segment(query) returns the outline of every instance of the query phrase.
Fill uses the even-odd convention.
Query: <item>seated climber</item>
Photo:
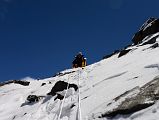
[[[84,67],[86,66],[86,58],[84,58],[84,54],[83,56],[82,52],[80,52],[75,56],[75,60],[71,63],[73,64],[73,68]]]

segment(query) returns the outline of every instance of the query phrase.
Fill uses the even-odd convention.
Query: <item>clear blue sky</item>
[[[55,73],[70,67],[75,54],[79,51],[82,51],[88,59],[88,63],[90,64],[100,60],[105,55],[112,52],[113,50],[121,48],[130,43],[133,35],[138,29],[144,21],[148,18],[152,16],[157,17],[159,16],[159,0],[89,0],[0,0],[0,81],[8,80],[13,79],[19,79],[28,76],[35,78],[43,78],[51,76]]]

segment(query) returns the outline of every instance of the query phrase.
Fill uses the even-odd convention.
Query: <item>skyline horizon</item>
[[[84,54],[87,59],[88,64],[92,64],[101,60],[103,56],[109,54],[118,49],[121,49],[129,44],[131,44],[133,35],[137,32],[142,25],[148,18],[153,17],[158,18],[159,15],[157,11],[159,10],[158,6],[159,2],[158,0],[152,0],[150,3],[148,0],[140,1],[136,0],[132,1],[120,0],[110,0],[106,1],[100,0],[99,1],[93,0],[86,0],[76,1],[72,0],[64,1],[66,0],[55,1],[45,0],[47,1],[39,0],[38,2],[29,0],[28,1],[12,0],[2,0],[0,3],[0,68],[0,82],[15,79],[20,79],[25,77],[38,78],[44,78],[48,76],[51,76],[58,72],[62,71],[66,69],[71,68],[73,59],[76,54],[80,51]]]

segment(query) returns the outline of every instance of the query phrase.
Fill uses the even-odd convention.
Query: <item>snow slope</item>
[[[29,86],[24,86],[14,83],[3,86],[0,87],[0,120],[58,120],[58,117],[60,118],[59,120],[94,120],[92,119],[101,120],[106,120],[109,118],[98,118],[101,114],[116,107],[120,103],[114,103],[110,108],[106,105],[113,101],[114,98],[121,95],[126,91],[130,90],[138,86],[140,87],[149,82],[159,75],[159,47],[154,49],[150,48],[151,44],[142,46],[138,45],[129,47],[126,49],[132,49],[129,53],[119,58],[118,57],[118,53],[109,58],[100,61],[94,64],[88,66],[83,69],[80,68],[76,69],[69,69],[62,72],[63,73],[74,71],[76,71],[62,76],[58,76],[40,80],[36,80],[29,78],[23,79],[31,82]],[[126,116],[119,115],[111,119],[118,120],[159,120],[159,101],[156,104],[150,107],[145,109]],[[54,100],[56,96],[48,96],[46,95],[52,88],[57,81],[64,81],[75,84],[79,86],[79,90],[77,92],[72,88],[63,91],[58,94],[66,95],[65,99],[61,100],[58,99]],[[35,103],[27,103],[26,99],[28,95],[36,95],[41,96],[40,101]],[[155,36],[159,35],[159,33],[157,33],[152,36],[145,40],[145,41],[150,39]],[[130,95],[132,96],[139,91],[135,91]],[[59,117],[60,109],[62,105],[61,115]],[[41,86],[42,83],[46,83],[47,85]],[[157,43],[159,43],[159,38],[157,38]]]

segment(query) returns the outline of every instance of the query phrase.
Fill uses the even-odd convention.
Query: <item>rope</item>
[[[81,106],[80,93],[80,82],[81,72],[79,68],[78,82],[79,89],[78,92],[78,114],[79,112],[78,116],[78,120],[82,120],[81,110]]]
[[[65,95],[64,96],[60,109],[59,115],[57,120],[61,120],[60,119],[62,112],[62,111],[64,104],[65,99],[68,91],[69,85],[69,74],[68,76],[68,82],[67,80],[68,83]]]
[[[81,106],[80,93],[80,83],[81,71],[79,67],[78,74],[78,87],[79,85],[78,94],[78,113],[77,120],[82,120],[81,110]],[[60,120],[60,119],[62,112],[62,111],[64,104],[65,99],[68,91],[69,83],[69,74],[68,77],[68,83],[65,95],[64,94],[64,98],[61,105],[60,110],[58,117],[58,119],[56,120]]]

